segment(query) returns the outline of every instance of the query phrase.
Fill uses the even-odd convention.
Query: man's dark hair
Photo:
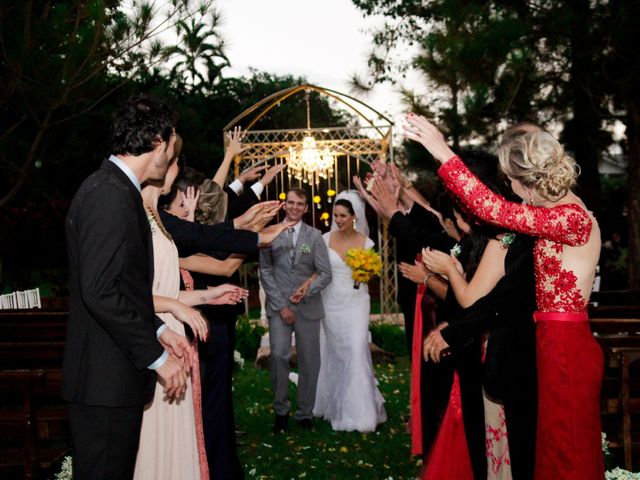
[[[169,141],[174,130],[177,118],[175,110],[162,100],[146,95],[141,95],[128,100],[122,108],[115,112],[112,123],[111,136],[112,154],[126,154],[136,156],[152,151],[159,141]]]
[[[287,196],[291,193],[293,193],[298,196],[302,198],[304,198],[307,203],[309,202],[309,195],[306,190],[299,188],[292,188],[287,192]]]

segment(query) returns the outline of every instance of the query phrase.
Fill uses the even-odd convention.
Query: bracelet
[[[427,283],[431,276],[435,275],[434,274],[433,272],[429,272],[425,277],[422,282],[425,286],[428,286]]]

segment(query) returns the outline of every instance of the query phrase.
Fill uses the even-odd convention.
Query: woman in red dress
[[[512,190],[526,202],[522,204],[507,201],[484,186],[452,151],[437,128],[422,117],[409,114],[405,128],[407,136],[423,145],[441,165],[438,173],[446,186],[478,217],[490,223],[537,237],[534,251],[537,310],[534,316],[536,321],[537,359],[539,394],[535,479],[542,480],[553,478],[584,480],[604,478],[604,465],[601,445],[599,396],[603,369],[602,352],[590,331],[587,308],[600,251],[600,231],[595,219],[582,202],[570,189],[576,182],[577,170],[574,160],[567,156],[562,147],[549,133],[538,131],[528,133],[501,146],[499,153],[501,168],[511,181]]]

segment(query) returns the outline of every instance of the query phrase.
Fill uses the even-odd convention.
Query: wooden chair
[[[605,373],[603,381],[602,398],[602,417],[613,416],[615,420],[614,424],[617,428],[610,441],[610,448],[623,448],[625,468],[631,471],[633,467],[634,450],[640,449],[640,432],[634,431],[632,419],[633,415],[640,415],[640,377],[637,373],[640,369],[640,318],[599,318],[591,320],[591,326],[596,338],[602,347],[605,355]]]

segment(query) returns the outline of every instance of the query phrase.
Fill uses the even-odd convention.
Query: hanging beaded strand
[[[173,242],[173,240],[170,234],[156,216],[156,215],[154,211],[150,206],[146,206],[146,207],[149,212],[150,216],[152,231],[153,229],[154,224],[157,225],[160,230],[165,236],[166,238],[172,242]]]

